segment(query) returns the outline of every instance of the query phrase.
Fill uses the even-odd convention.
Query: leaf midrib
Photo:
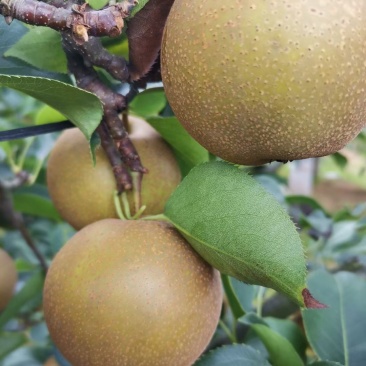
[[[339,292],[340,298],[340,318],[342,333],[343,346],[344,354],[345,366],[350,366],[349,362],[348,341],[348,336],[347,331],[344,314],[343,292],[342,288],[336,278],[335,282]]]

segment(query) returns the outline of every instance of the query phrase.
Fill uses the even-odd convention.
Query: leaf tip
[[[328,306],[322,303],[321,303],[312,296],[310,292],[306,287],[302,292],[302,296],[304,301],[305,307],[308,309],[323,309],[328,308]]]

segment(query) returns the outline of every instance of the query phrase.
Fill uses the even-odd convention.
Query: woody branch
[[[81,5],[65,3],[66,8],[53,5],[35,0],[0,0],[0,11],[9,25],[14,18],[28,24],[40,26],[46,26],[59,31],[71,30],[72,34],[79,43],[83,43],[88,41],[89,36],[106,36],[115,37],[121,34],[124,24],[124,19],[129,15],[130,11],[136,3],[136,0],[126,0],[100,10],[93,10],[85,3]]]

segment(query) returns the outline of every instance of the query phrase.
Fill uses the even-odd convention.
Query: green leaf
[[[36,194],[28,193],[20,193],[14,192],[13,197],[14,206],[15,210],[22,213],[45,218],[57,221],[61,221],[60,215],[52,204],[51,200]]]
[[[303,316],[306,333],[309,341],[313,349],[320,358],[339,362],[346,366],[365,366],[366,354],[366,283],[365,279],[349,272],[342,272],[332,275],[324,271],[316,271],[309,276],[308,281],[310,290],[330,307],[321,311],[303,310]]]
[[[252,324],[251,326],[252,328],[263,342],[270,355],[270,361],[273,366],[303,366],[304,364],[300,357],[291,344],[287,339],[282,336],[265,325],[259,324]]]
[[[305,354],[307,346],[307,341],[304,334],[296,324],[292,321],[288,319],[282,319],[270,317],[266,317],[265,321],[270,328],[272,330],[279,334],[290,342],[298,354],[300,355],[302,359],[307,358]]]
[[[330,155],[333,159],[340,169],[344,169],[347,166],[348,160],[346,156],[338,152],[331,155]]]
[[[313,209],[316,210],[320,210],[324,212],[326,212],[326,211],[316,200],[312,198],[307,196],[297,195],[289,195],[291,196],[286,196],[285,201],[290,205],[295,205],[308,206]]]
[[[14,45],[6,51],[4,55],[7,57],[11,56],[19,59],[37,68],[60,73],[67,73],[67,62],[65,54],[62,49],[60,33],[52,29],[45,27],[37,27],[30,30]],[[51,48],[53,52],[49,52]]]
[[[187,174],[196,165],[209,160],[209,155],[206,149],[205,149],[192,138],[175,117],[161,118],[163,117],[152,117],[146,119],[162,136],[171,146],[174,149],[182,170],[183,176]]]
[[[63,114],[77,126],[78,126],[87,138],[90,139],[93,132],[101,120],[103,112],[101,101],[93,94],[67,84],[57,81],[43,78],[23,76],[9,76],[0,74],[0,86],[8,87],[19,91],[29,95],[51,106]]]
[[[8,75],[21,75],[36,76],[50,78],[70,83],[71,81],[69,76],[65,74],[53,73],[37,69],[18,59],[12,58],[7,58],[3,57],[4,53],[16,43],[25,34],[30,30],[18,21],[13,21],[9,26],[5,22],[4,17],[0,17],[0,73]],[[47,53],[51,54],[53,53],[48,51]]]
[[[100,147],[101,142],[100,137],[96,132],[94,132],[90,140],[89,147],[90,154],[94,167],[96,164],[96,150],[99,145]]]
[[[258,287],[253,285],[249,285],[242,282],[234,278],[230,277],[230,281],[237,298],[245,312],[249,312],[253,310],[253,301],[257,291]]]
[[[270,365],[263,355],[261,355],[258,351],[251,347],[243,344],[236,344],[234,345],[224,346],[213,350],[202,356],[193,366],[259,366],[270,366]]]
[[[135,97],[129,105],[129,108],[131,112],[136,114],[142,117],[156,116],[162,111],[166,104],[166,99],[165,94],[163,88],[152,88],[146,90]]]
[[[167,203],[165,209],[165,215],[186,238],[202,257],[221,272],[229,275],[249,284],[256,284],[271,288],[284,293],[301,306],[305,306],[302,292],[305,288],[305,280],[306,274],[304,254],[300,238],[294,225],[285,211],[272,195],[242,169],[224,162],[210,162],[194,168],[178,187]]]
[[[98,10],[104,7],[104,6],[108,4],[109,0],[88,0],[88,4],[94,9]]]
[[[28,340],[25,334],[24,333],[14,332],[0,332],[0,360],[2,359],[13,351],[27,342]]]
[[[38,272],[33,275],[28,280],[23,287],[17,294],[13,296],[5,310],[0,314],[0,329],[10,320],[17,315],[21,308],[27,303],[31,301],[36,297],[38,297],[40,292],[42,291],[44,280],[44,273]]]
[[[225,292],[227,298],[232,312],[235,318],[238,319],[246,314],[245,313],[245,312],[241,305],[232,285],[230,277],[226,275],[222,275],[222,281]]]
[[[62,114],[58,111],[51,107],[47,105],[46,105],[39,109],[39,110],[35,118],[35,124],[38,125],[49,123],[59,122],[67,120],[67,118]]]

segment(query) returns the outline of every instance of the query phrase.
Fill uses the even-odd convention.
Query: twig
[[[40,264],[45,271],[48,271],[48,266],[42,254],[38,249],[35,244],[28,230],[25,225],[23,217],[21,213],[15,211],[14,209],[11,190],[20,186],[27,182],[28,178],[28,174],[23,171],[15,175],[13,179],[6,181],[0,181],[0,215],[2,219],[10,228],[18,230],[22,236],[26,243],[32,251],[40,263]]]

